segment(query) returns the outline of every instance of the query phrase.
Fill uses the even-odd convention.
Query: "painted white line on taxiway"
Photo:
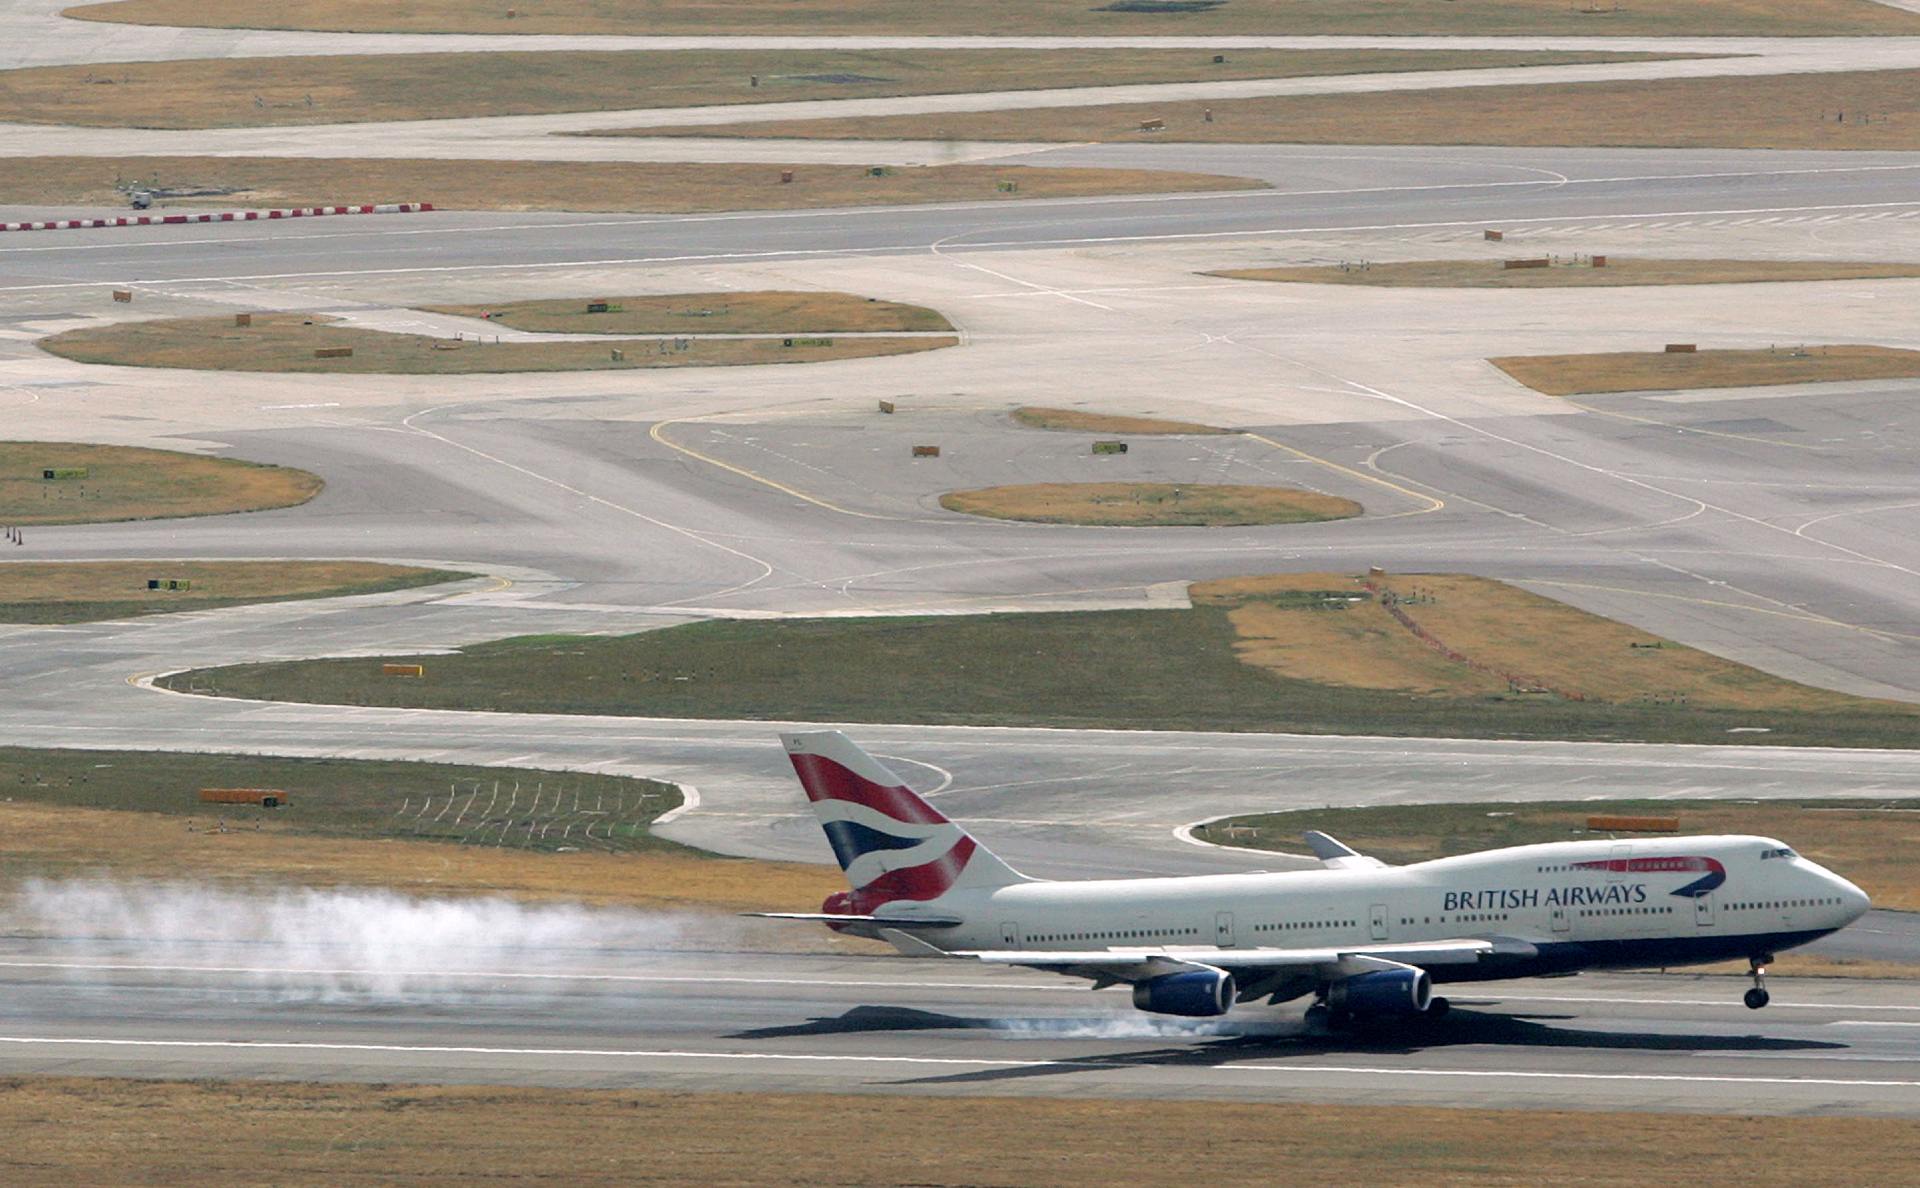
[[[703,1060],[777,1063],[883,1065],[889,1064],[1007,1068],[1057,1068],[1067,1072],[1132,1067],[1119,1057],[1111,1064],[1081,1060],[1030,1060],[952,1057],[571,1048],[542,1048],[294,1042],[284,1041],[128,1040],[82,1037],[0,1037],[0,1044],[25,1046],[337,1052],[436,1055],[599,1057],[635,1060]],[[1623,1074],[1505,1070],[1457,1070],[1301,1065],[1224,1065],[1216,1066],[1227,1071],[1359,1076],[1631,1082],[1920,1089],[1920,1081],[1685,1074]]]

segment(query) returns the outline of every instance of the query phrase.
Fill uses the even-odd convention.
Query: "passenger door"
[[[1217,947],[1227,948],[1235,945],[1235,931],[1234,914],[1230,912],[1217,912],[1216,917],[1216,936],[1215,943]]]
[[[1698,928],[1712,928],[1716,922],[1714,899],[1713,893],[1709,892],[1699,894],[1694,897],[1695,913],[1695,922]]]
[[[1370,934],[1372,939],[1376,941],[1385,941],[1389,939],[1388,911],[1387,906],[1382,904],[1373,904],[1370,909]]]

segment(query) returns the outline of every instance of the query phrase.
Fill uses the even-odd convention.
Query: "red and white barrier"
[[[360,214],[412,213],[435,210],[431,203],[389,204],[322,207],[211,213],[130,216],[109,218],[0,223],[0,231],[23,231],[246,221]]]

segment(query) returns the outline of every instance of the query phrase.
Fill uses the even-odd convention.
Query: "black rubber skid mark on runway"
[[[1418,1023],[1389,1030],[1384,1027],[1340,1035],[1316,1034],[1237,1036],[1182,1048],[1164,1048],[1135,1052],[1105,1052],[1032,1066],[905,1079],[891,1083],[905,1085],[988,1083],[1064,1075],[1092,1069],[1108,1070],[1135,1067],[1219,1067],[1243,1058],[1270,1060],[1291,1055],[1318,1057],[1341,1051],[1410,1055],[1426,1049],[1459,1045],[1494,1045],[1518,1047],[1701,1052],[1765,1052],[1848,1049],[1847,1043],[1784,1039],[1761,1035],[1719,1035],[1616,1032],[1551,1027],[1527,1019],[1455,1009],[1442,1023]]]
[[[804,1024],[757,1028],[728,1035],[729,1039],[756,1039],[888,1031],[925,1030],[989,1029],[995,1025],[991,1021],[964,1018],[909,1008],[885,1006],[857,1006],[838,1016],[815,1018]]]

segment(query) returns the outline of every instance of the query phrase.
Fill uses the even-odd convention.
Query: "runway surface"
[[[938,961],[603,948],[542,954],[544,961],[447,973],[280,972],[281,952],[260,945],[73,954],[73,945],[13,942],[0,949],[0,1072],[77,1074],[821,1092],[1154,1097],[1603,1110],[1622,1109],[1757,1114],[1833,1113],[1920,1116],[1920,1010],[1906,984],[1818,981],[1776,985],[1774,1005],[1759,1014],[1740,1007],[1738,977],[1608,976],[1451,988],[1455,1011],[1438,1031],[1360,1041],[1327,1037],[1303,1026],[1298,1007],[1244,1011],[1229,1021],[1149,1019],[1133,1011],[1118,992],[1091,994],[1080,983]]]

